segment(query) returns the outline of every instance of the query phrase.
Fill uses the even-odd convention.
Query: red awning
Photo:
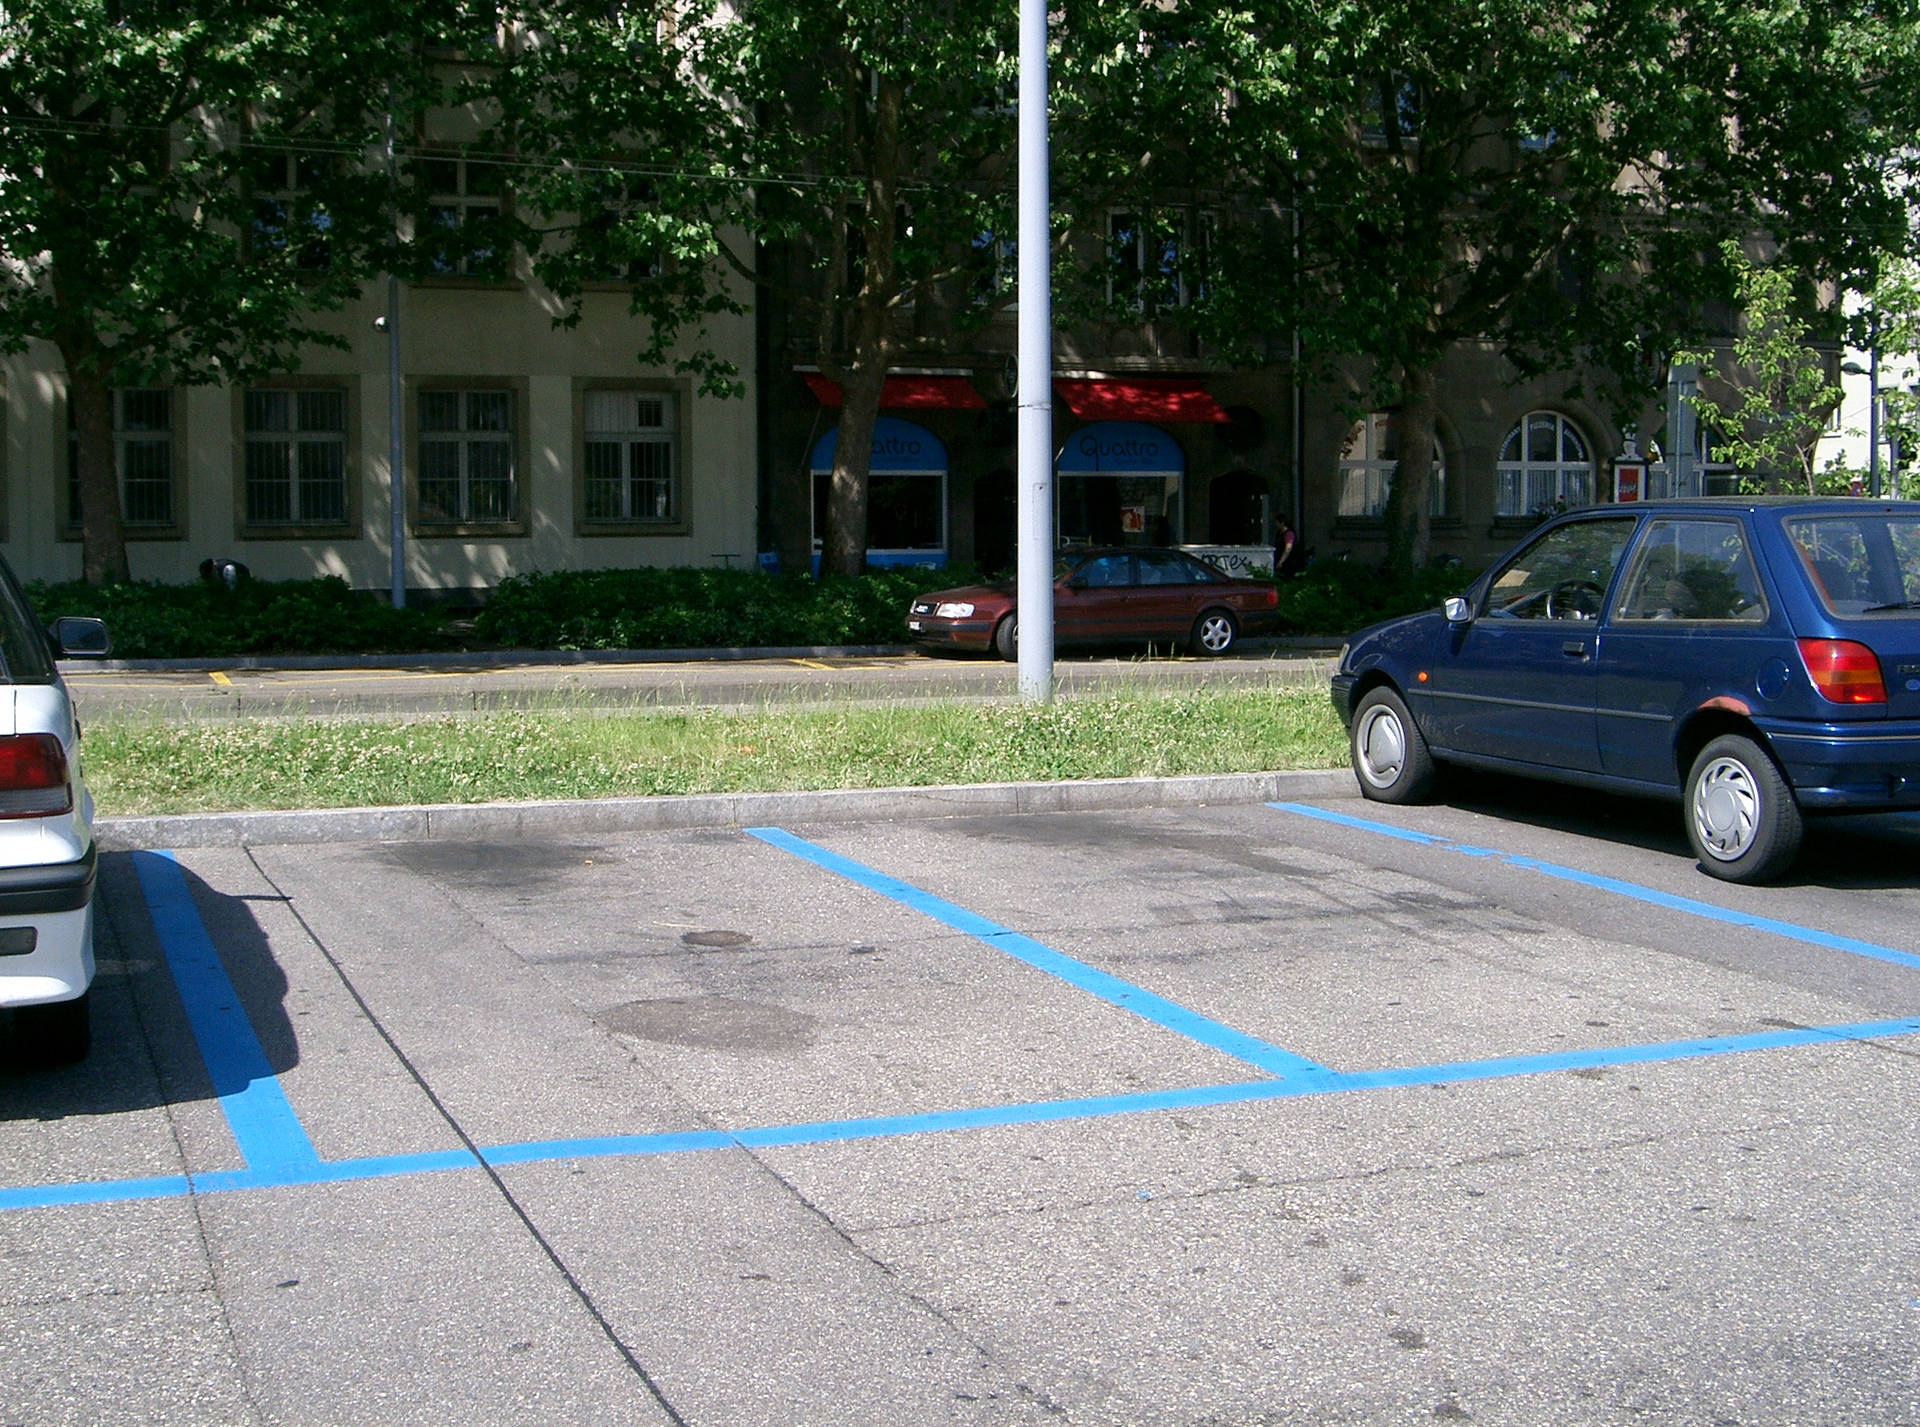
[[[880,404],[881,408],[931,410],[985,410],[986,402],[965,376],[919,375],[888,375],[884,380]],[[802,377],[815,397],[823,406],[836,407],[844,405],[842,389],[838,384],[817,373],[803,371]]]
[[[1086,421],[1123,420],[1228,423],[1231,419],[1202,385],[1184,378],[1138,378],[1118,379],[1056,379],[1055,389],[1074,415]]]

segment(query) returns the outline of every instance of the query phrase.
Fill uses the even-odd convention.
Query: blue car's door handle
[[[1563,655],[1584,660],[1588,657],[1588,649],[1584,641],[1572,640],[1563,643],[1562,649]]]

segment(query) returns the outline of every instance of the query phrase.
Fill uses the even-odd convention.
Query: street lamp
[[[1869,496],[1876,499],[1881,495],[1880,418],[1880,402],[1878,376],[1877,315],[1870,316],[1868,364],[1864,370],[1857,362],[1842,362],[1841,371],[1854,375],[1867,375],[1869,380]]]
[[[1024,700],[1045,703],[1052,697],[1054,647],[1053,588],[1052,353],[1050,289],[1050,211],[1047,58],[1047,0],[1019,0],[1017,299],[1017,465],[1018,469],[1017,648],[1018,691]]]

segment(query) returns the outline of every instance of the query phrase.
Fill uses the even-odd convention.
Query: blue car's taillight
[[[1866,644],[1848,640],[1804,638],[1797,641],[1799,650],[1815,688],[1828,701],[1840,704],[1863,704],[1886,703],[1887,697],[1878,657]]]

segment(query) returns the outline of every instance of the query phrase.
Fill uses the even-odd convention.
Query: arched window
[[[1508,434],[1497,467],[1498,488],[1496,514],[1505,517],[1539,516],[1595,503],[1595,466],[1587,440],[1570,420],[1552,411],[1529,412]]]
[[[1351,430],[1340,460],[1339,517],[1378,517],[1385,513],[1392,474],[1399,460],[1400,442],[1397,414],[1383,411],[1371,414]],[[1436,434],[1432,466],[1430,513],[1436,516],[1444,515],[1447,504],[1447,475],[1444,453]]]

